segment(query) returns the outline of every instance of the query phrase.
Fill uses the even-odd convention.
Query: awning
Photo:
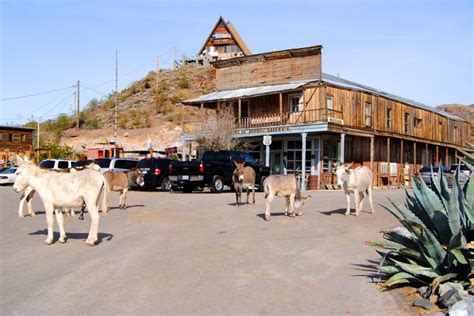
[[[316,82],[319,80],[317,79],[308,80],[296,81],[283,84],[262,86],[229,90],[218,91],[216,92],[200,96],[194,99],[186,100],[181,103],[185,104],[202,103],[209,102],[213,102],[221,100],[226,100],[258,96],[293,90],[303,86],[309,83]]]

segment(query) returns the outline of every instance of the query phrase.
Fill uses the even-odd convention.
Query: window
[[[333,115],[333,111],[334,107],[333,106],[333,96],[328,94],[326,98],[326,105],[328,116],[329,117],[331,117]]]
[[[302,99],[301,95],[290,95],[289,98],[290,111],[294,113],[295,112],[299,112],[300,110],[301,99]]]
[[[58,168],[61,169],[67,169],[69,168],[68,163],[67,161],[59,161],[58,164]]]
[[[457,141],[457,131],[458,133],[457,128],[457,126],[454,126],[453,135],[453,140],[452,140],[455,144]]]
[[[26,136],[27,135],[23,134],[21,136],[21,142],[26,142]]]
[[[414,127],[417,128],[421,128],[422,126],[422,119],[414,117],[413,122]]]
[[[392,128],[392,110],[391,108],[387,108],[386,115],[386,128],[389,130],[393,129]]]
[[[9,133],[11,134],[8,134],[8,139],[10,142],[13,141],[13,134]]]
[[[370,127],[371,127],[372,123],[372,119],[371,104],[367,102],[365,104],[365,126]]]
[[[410,114],[405,112],[404,117],[404,129],[405,133],[409,133],[410,131]]]

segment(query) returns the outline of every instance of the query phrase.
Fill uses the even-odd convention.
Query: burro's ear
[[[354,162],[352,162],[350,163],[345,165],[345,168],[348,169],[349,169],[353,166]]]

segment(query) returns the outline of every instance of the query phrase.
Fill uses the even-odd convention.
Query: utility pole
[[[40,118],[38,118],[37,123],[37,147],[39,150],[40,144]]]
[[[115,99],[114,118],[114,143],[116,143],[117,135],[117,126],[118,106],[118,50],[116,50],[116,65],[115,92]]]
[[[80,82],[78,79],[77,84],[77,90],[75,95],[76,103],[76,130],[79,130],[80,126]]]

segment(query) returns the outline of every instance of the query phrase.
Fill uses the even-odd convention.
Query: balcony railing
[[[294,125],[307,124],[321,122],[330,122],[338,124],[343,124],[342,116],[342,112],[340,111],[322,108],[324,109],[307,110],[296,112],[290,112],[270,114],[259,116],[253,116],[239,119],[233,122],[221,123],[222,128],[231,129],[243,129],[263,127],[285,125]],[[205,124],[202,122],[189,122],[184,124],[183,130],[188,133],[206,129],[205,128]]]

